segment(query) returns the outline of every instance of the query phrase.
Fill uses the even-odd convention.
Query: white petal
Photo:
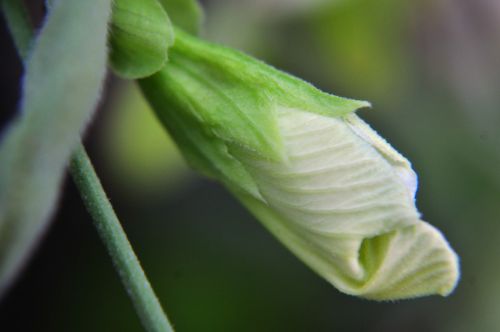
[[[305,228],[312,232],[318,232],[339,235],[375,236],[405,226],[413,224],[418,220],[418,213],[414,206],[413,195],[409,193],[406,183],[402,181],[394,167],[371,143],[353,132],[352,125],[340,118],[332,118],[297,110],[283,109],[278,112],[280,129],[288,158],[288,162],[274,162],[241,152],[238,156],[254,179],[267,203],[290,222]]]
[[[332,118],[297,110],[281,109],[278,113],[278,122],[288,158],[281,162],[266,160],[248,152],[235,149],[234,154],[245,166],[255,181],[265,201],[258,201],[241,193],[235,193],[242,201],[284,244],[307,264],[343,292],[378,300],[406,298],[438,293],[446,296],[454,287],[458,279],[458,262],[457,257],[439,231],[421,220],[414,204],[416,177],[409,162],[355,115],[344,118]]]
[[[364,121],[354,114],[349,114],[345,119],[353,131],[380,152],[393,167],[396,173],[407,187],[411,197],[415,198],[418,184],[417,176],[411,167],[411,163],[388,143],[385,139],[380,136]]]
[[[440,232],[428,223],[422,221],[414,225],[367,241],[380,242],[379,244],[367,243],[364,249],[368,256],[379,250],[376,246],[384,245],[385,252],[379,259],[380,252],[376,253],[375,259],[382,261],[359,289],[353,289],[352,294],[361,295],[368,298],[380,300],[387,299],[397,299],[414,297],[433,294],[447,295],[454,289],[459,278],[459,267],[458,258]]]
[[[421,220],[410,226],[371,238],[336,236],[314,233],[295,227],[266,205],[250,196],[234,192],[253,214],[291,251],[320,275],[342,292],[375,300],[394,300],[434,294],[447,295],[454,289],[459,278],[458,258],[439,231]]]

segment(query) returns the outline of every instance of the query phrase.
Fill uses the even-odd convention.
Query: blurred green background
[[[193,173],[187,167],[165,132],[161,129],[134,84],[111,77],[99,114],[88,134],[87,144],[100,176],[151,281],[178,332],[227,331],[499,331],[500,319],[500,82],[500,1],[491,0],[432,0],[412,1],[390,0],[214,0],[202,2],[206,11],[204,34],[205,38],[239,48],[334,94],[372,101],[373,109],[358,113],[412,161],[420,182],[417,203],[425,219],[440,228],[461,257],[462,279],[456,291],[448,298],[433,297],[389,303],[377,303],[344,295],[322,280],[283,247],[220,186]],[[140,324],[71,182],[67,181],[57,217],[23,275],[0,305],[0,331],[141,331]],[[13,76],[19,78],[19,63],[12,55],[13,47],[2,26],[2,98],[3,119],[15,109],[16,93],[12,89]]]

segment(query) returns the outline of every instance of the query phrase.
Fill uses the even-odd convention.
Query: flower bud
[[[203,42],[177,30],[175,43],[170,52],[170,62],[159,72],[139,83],[159,118],[168,130],[191,165],[205,174],[220,181],[286,246],[315,271],[343,292],[377,300],[399,299],[434,294],[448,295],[454,288],[459,276],[457,256],[437,229],[421,220],[414,201],[417,180],[409,162],[356,115],[354,110],[370,105],[366,102],[342,98],[321,92],[309,84],[235,51]]]

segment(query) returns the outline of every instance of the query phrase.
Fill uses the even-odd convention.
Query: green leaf
[[[110,63],[113,70],[119,75],[125,78],[133,79],[145,77],[149,76],[161,69],[167,61],[168,57],[168,48],[173,44],[174,36],[173,28],[169,18],[160,4],[157,0],[114,0],[110,38]]]
[[[0,294],[6,288],[39,238],[54,210],[66,166],[71,153],[79,142],[80,134],[90,119],[99,97],[106,68],[107,50],[106,45],[107,25],[111,12],[111,0],[92,1],[67,0],[53,2],[51,9],[33,47],[28,61],[24,80],[21,107],[21,112],[3,135],[0,150]]]
[[[203,11],[197,0],[159,0],[167,12],[169,16],[175,25],[193,34],[198,34],[203,20]]]

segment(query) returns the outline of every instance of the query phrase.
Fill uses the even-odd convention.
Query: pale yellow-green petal
[[[349,114],[345,117],[346,123],[350,126],[354,133],[364,140],[374,148],[385,158],[388,163],[392,165],[395,172],[407,187],[410,195],[414,199],[417,189],[417,185],[418,183],[416,174],[411,167],[411,163],[388,143],[385,139],[380,136],[365,122],[356,115],[354,114]]]
[[[273,161],[256,156],[245,150],[232,151],[245,166],[254,179],[267,203],[289,222],[314,232],[336,235],[376,236],[398,228],[414,224],[420,218],[414,206],[413,195],[406,184],[398,175],[397,169],[376,149],[368,142],[356,134],[348,123],[342,118],[333,118],[291,109],[278,109],[277,114],[279,126],[286,152],[287,160],[281,161]]]
[[[359,295],[369,298],[379,300],[408,298],[436,294],[445,296],[452,292],[459,280],[459,267],[458,258],[441,233],[437,229],[425,222],[421,221],[419,223],[385,235],[385,239],[377,239],[381,241],[386,241],[386,251],[381,264],[365,282],[362,287],[353,291],[353,295]],[[372,250],[367,247],[367,251]]]
[[[292,109],[281,108],[276,110],[280,133],[284,143],[286,160],[276,161],[262,158],[247,150],[234,148],[230,151],[241,161],[256,183],[263,199],[258,201],[248,196],[239,194],[241,200],[272,233],[309,266],[343,292],[376,300],[392,300],[434,294],[446,295],[454,288],[459,276],[457,257],[439,231],[420,219],[414,200],[416,188],[416,176],[409,162],[354,114],[344,117],[334,118]]]
[[[292,252],[317,273],[342,292],[375,300],[395,300],[435,294],[448,295],[455,287],[459,277],[458,258],[439,231],[423,221],[418,221],[414,224],[373,238],[334,236],[311,233],[307,230],[295,227],[263,203],[249,196],[235,193],[248,209]]]

